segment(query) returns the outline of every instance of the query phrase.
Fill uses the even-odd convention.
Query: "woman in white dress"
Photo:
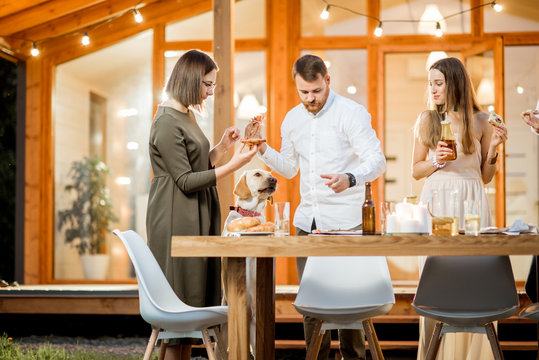
[[[424,204],[429,200],[434,190],[450,189],[458,191],[461,203],[465,200],[481,200],[481,227],[489,226],[491,221],[489,208],[483,185],[491,181],[495,173],[498,154],[496,150],[497,146],[507,140],[507,128],[491,126],[488,122],[489,115],[482,111],[476,101],[472,83],[461,61],[455,58],[445,58],[434,63],[430,68],[428,74],[428,87],[429,91],[428,104],[429,109],[420,114],[415,126],[412,168],[412,175],[417,180],[427,177],[420,197]],[[492,354],[488,340],[484,334],[451,333],[444,336],[436,359],[492,359]],[[436,320],[421,318],[418,360],[424,360]],[[457,143],[457,159],[452,161],[444,160],[453,152],[441,139],[441,122],[444,117],[449,121]],[[463,227],[463,207],[459,209],[460,228]],[[422,270],[424,259],[420,263],[420,272]]]

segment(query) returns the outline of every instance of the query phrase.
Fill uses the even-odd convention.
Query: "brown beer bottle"
[[[366,181],[365,186],[365,200],[362,206],[362,235],[375,235],[375,206],[372,200],[371,183]]]
[[[453,153],[449,156],[442,160],[447,161],[451,161],[457,159],[457,146],[456,142],[455,137],[451,129],[450,120],[445,120],[445,112],[443,115],[443,121],[441,121],[442,128],[441,133],[441,140],[447,144],[447,147],[451,149]]]

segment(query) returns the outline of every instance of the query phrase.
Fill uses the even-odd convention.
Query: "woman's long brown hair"
[[[457,111],[459,116],[462,120],[462,126],[460,130],[459,137],[462,144],[464,153],[469,154],[475,152],[474,133],[474,120],[473,115],[475,111],[482,111],[475,98],[475,94],[471,80],[464,66],[460,60],[456,58],[445,58],[434,63],[428,70],[437,69],[445,76],[446,90],[446,99],[445,104],[438,106],[433,102],[430,93],[428,97],[429,110],[426,117],[423,122],[420,117],[416,124],[416,134],[425,146],[431,149],[435,149],[441,137],[441,128],[442,114],[446,113],[448,109]]]

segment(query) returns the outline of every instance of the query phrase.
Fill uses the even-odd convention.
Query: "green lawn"
[[[58,346],[54,346],[50,344],[46,344],[40,345],[37,349],[29,348],[23,348],[18,344],[14,342],[11,338],[4,334],[0,338],[0,360],[84,360],[111,360],[115,359],[134,360],[140,360],[141,355],[133,355],[121,356],[115,355],[94,353],[86,351],[75,351],[73,352],[67,351]],[[157,359],[157,351],[155,351],[152,357],[152,360]]]

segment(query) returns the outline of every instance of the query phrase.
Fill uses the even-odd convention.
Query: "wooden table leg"
[[[275,359],[275,290],[274,267],[274,258],[256,258],[256,344],[255,359]]]
[[[247,307],[246,286],[246,258],[228,258],[227,281],[227,297],[229,309],[228,316],[228,336],[229,354],[228,358],[231,360],[249,360],[249,327]]]

